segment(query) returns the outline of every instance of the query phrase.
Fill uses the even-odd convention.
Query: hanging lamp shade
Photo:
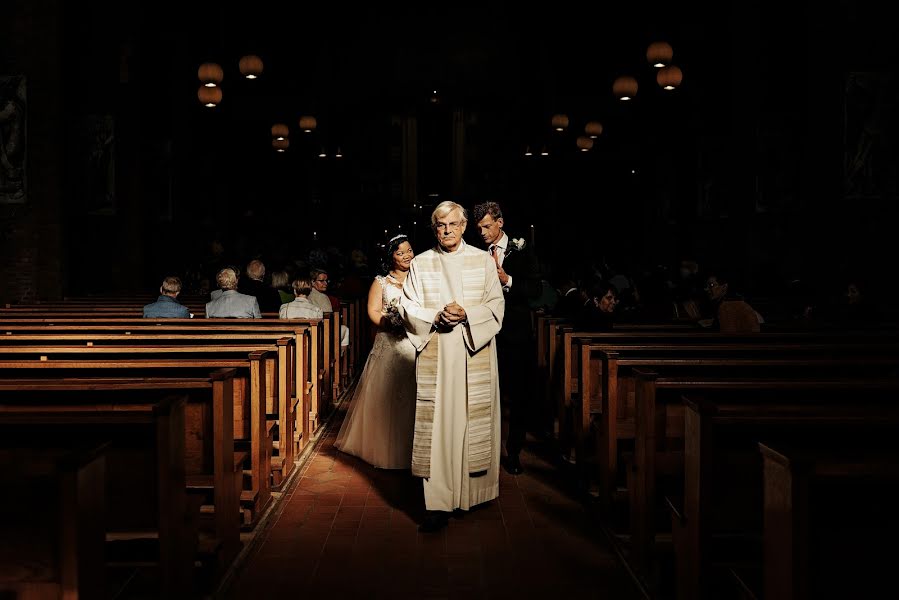
[[[285,138],[286,139],[276,139],[278,138],[272,140],[272,145],[277,151],[282,152],[289,148],[289,140]]]
[[[216,63],[202,63],[198,69],[198,78],[203,85],[210,88],[218,86],[223,81],[223,71],[221,66]]]
[[[527,146],[525,151],[524,156],[529,157],[533,155],[529,146]]]
[[[591,121],[586,124],[585,128],[585,132],[589,138],[594,139],[601,135],[603,131],[603,127],[601,123],[597,121]]]
[[[629,76],[620,76],[613,82],[613,92],[616,97],[623,101],[631,100],[637,93],[638,89],[638,84],[636,78]]]
[[[245,55],[239,61],[239,70],[244,77],[248,79],[256,79],[263,73],[263,63],[260,57],[253,55]]]
[[[673,56],[673,49],[669,43],[662,41],[657,41],[650,44],[647,50],[646,57],[648,62],[656,68],[661,68],[670,64]]]
[[[286,124],[276,123],[278,124],[273,125],[271,129],[272,137],[276,139],[283,139],[289,137],[289,130]]]
[[[668,91],[674,90],[681,85],[683,77],[682,69],[674,65],[670,65],[659,70],[657,74],[657,82],[662,88]]]
[[[212,108],[218,105],[222,100],[222,92],[220,87],[209,87],[201,86],[198,90],[198,98],[201,103],[208,108]]]
[[[563,114],[557,114],[552,117],[551,122],[553,128],[557,131],[564,131],[569,125],[569,119],[567,115]]]
[[[592,139],[588,137],[584,136],[577,137],[576,143],[577,147],[583,152],[589,151],[593,147],[594,143]]]
[[[335,158],[339,158],[338,159],[343,157],[343,154],[340,148],[338,146],[335,154]]]
[[[317,126],[317,121],[314,116],[305,115],[300,117],[299,121],[299,125],[300,129],[307,133],[311,132],[315,130]]]

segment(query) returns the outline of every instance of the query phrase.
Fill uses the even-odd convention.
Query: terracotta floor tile
[[[417,529],[424,512],[421,483],[407,471],[379,470],[333,448],[341,416],[339,412],[293,488],[285,492],[281,514],[240,570],[226,598],[307,597],[389,599],[521,599],[569,597],[583,600],[594,598],[630,600],[638,597],[629,579],[576,494],[567,475],[535,453],[522,452],[525,474],[515,477],[500,473],[500,498],[451,519],[447,528],[435,534],[420,534]]]
[[[366,499],[365,509],[363,514],[367,518],[390,518],[394,510],[389,507],[370,503]]]

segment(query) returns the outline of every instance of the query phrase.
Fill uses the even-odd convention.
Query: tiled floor
[[[238,573],[227,597],[235,599],[292,598],[501,598],[639,598],[637,591],[581,504],[573,498],[556,469],[532,451],[522,456],[526,474],[515,478],[502,472],[500,498],[452,520],[446,530],[431,534],[419,534],[416,527],[424,511],[421,484],[407,471],[382,471],[337,451],[333,446],[341,415],[337,415],[295,487],[288,492],[280,516]]]

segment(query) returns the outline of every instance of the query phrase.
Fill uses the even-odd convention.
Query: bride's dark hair
[[[408,236],[401,234],[392,238],[387,244],[385,248],[385,254],[382,258],[382,272],[386,275],[394,268],[393,259],[393,254],[402,243],[409,241]]]

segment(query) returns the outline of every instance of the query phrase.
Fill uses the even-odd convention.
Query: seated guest
[[[830,311],[824,311],[823,318],[835,325],[843,327],[862,327],[880,322],[883,318],[874,302],[870,299],[867,286],[857,277],[849,280],[841,299]]]
[[[219,272],[216,279],[222,293],[215,299],[206,304],[206,318],[262,318],[256,297],[242,294],[237,291],[238,279],[233,269],[225,268]]]
[[[272,280],[271,287],[278,291],[281,301],[281,305],[292,302],[294,298],[294,291],[289,283],[289,274],[285,271],[277,271],[272,273]]]
[[[559,295],[557,291],[547,279],[540,279],[538,283],[538,292],[532,297],[528,301],[530,308],[544,313],[552,314],[559,301]]]
[[[598,332],[611,331],[613,326],[613,314],[618,303],[618,297],[616,288],[605,281],[599,281],[590,286],[590,299],[580,312],[576,320],[576,326],[579,331]]]
[[[332,313],[339,308],[339,299],[326,294],[328,289],[329,281],[328,272],[322,269],[314,268],[311,272],[312,288],[309,294],[309,300],[321,309],[323,313]],[[344,325],[340,325],[340,339],[341,353],[342,355],[349,344],[349,329]]]
[[[705,289],[712,304],[714,317],[711,323],[700,321],[701,325],[713,327],[723,333],[739,334],[746,333],[756,333],[760,331],[760,324],[764,321],[761,315],[733,291],[728,277],[715,270],[707,279]]]
[[[309,300],[318,307],[325,313],[333,312],[335,310],[334,305],[334,299],[327,294],[329,283],[328,271],[316,268],[311,270],[312,289],[309,295]]]
[[[182,288],[182,281],[177,277],[166,277],[162,283],[160,290],[160,295],[157,301],[144,306],[143,313],[143,318],[189,318],[192,316],[187,308],[178,302],[177,300]]]
[[[266,312],[275,312],[279,310],[281,303],[281,297],[277,290],[264,284],[264,279],[266,270],[264,264],[259,260],[253,260],[247,266],[247,278],[240,280],[239,291],[243,294],[255,297],[257,300],[261,311]]]
[[[215,300],[221,296],[223,292],[223,290],[219,288],[211,291],[210,296],[211,300]],[[239,282],[241,273],[240,268],[235,265],[229,265],[228,268],[230,268]]]
[[[292,285],[295,296],[295,299],[290,302],[284,304],[280,307],[279,316],[280,319],[320,319],[324,316],[322,310],[308,299],[312,286],[310,279],[299,279],[294,281]]]
[[[585,293],[584,294],[580,288],[575,277],[570,273],[563,276],[560,280],[560,284],[558,288],[558,298],[553,315],[565,318],[575,318],[582,310],[588,300]]]

